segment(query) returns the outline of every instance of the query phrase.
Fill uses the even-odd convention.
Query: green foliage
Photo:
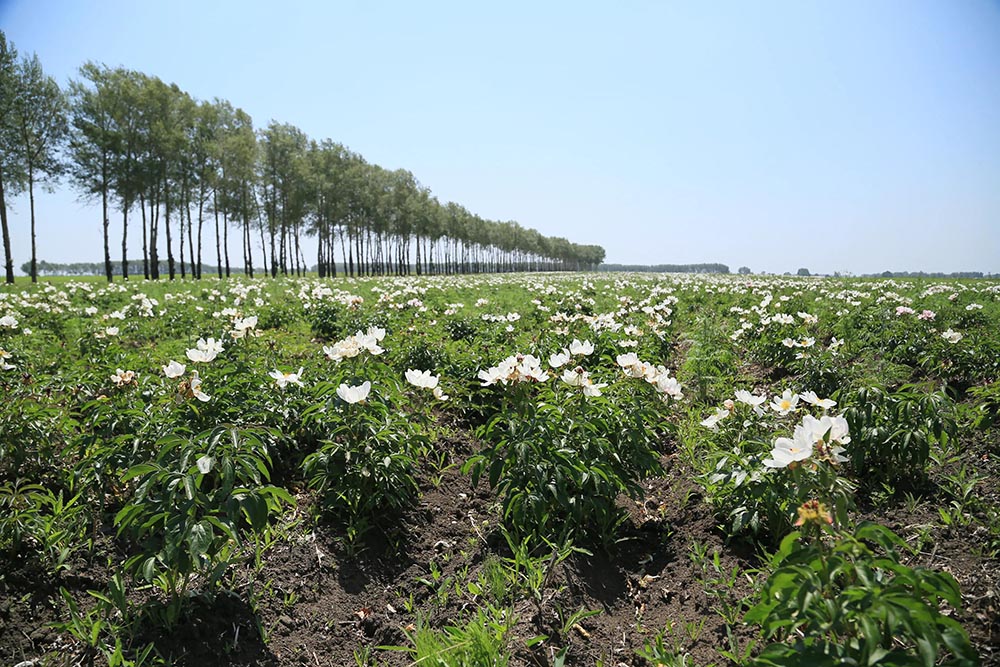
[[[119,533],[127,533],[137,540],[141,551],[126,561],[126,569],[157,586],[168,596],[168,622],[175,621],[193,575],[200,575],[207,593],[217,585],[248,534],[258,534],[268,532],[270,516],[294,501],[285,489],[264,484],[269,478],[268,434],[225,427],[219,427],[190,437],[175,435],[164,437],[157,443],[159,451],[155,461],[133,466],[122,478],[135,486],[132,495],[115,517]]]
[[[635,407],[626,412],[604,397],[587,398],[578,393],[562,392],[560,387],[540,386],[536,397],[527,385],[508,387],[509,397],[503,409],[477,432],[488,445],[466,463],[465,469],[472,472],[474,485],[484,472],[490,484],[501,496],[504,522],[520,537],[530,536],[538,543],[564,540],[572,536],[584,536],[610,546],[625,515],[616,502],[620,493],[641,499],[643,492],[641,481],[660,469],[652,437],[663,418],[654,411],[654,404],[634,402]]]
[[[388,647],[394,650],[403,650],[409,652],[413,659],[413,664],[440,667],[506,667],[511,659],[506,648],[506,637],[513,619],[504,617],[504,612],[491,608],[478,610],[473,618],[464,625],[450,625],[441,630],[436,630],[421,623],[408,635],[412,643],[412,648]]]
[[[54,574],[70,569],[69,559],[72,555],[86,546],[85,536],[88,522],[85,510],[79,502],[80,496],[76,495],[66,500],[62,491],[57,494],[50,489],[38,485],[19,483],[0,485],[0,548],[19,554],[32,551],[48,571]]]
[[[419,341],[412,344],[405,346],[399,356],[397,367],[400,371],[412,369],[436,371],[444,366],[447,360],[447,354],[444,348],[439,345],[431,344],[427,341]]]
[[[781,471],[769,470],[762,466],[760,454],[744,450],[742,445],[715,453],[717,460],[714,470],[703,477],[706,494],[719,517],[725,522],[727,534],[731,536],[750,536],[765,540],[770,536],[782,536],[790,529],[792,515],[801,495],[795,485],[792,476]],[[756,449],[764,451],[766,446],[761,442]]]
[[[792,527],[798,506],[810,499],[820,499],[833,510],[835,519],[846,522],[848,509],[853,505],[853,484],[838,474],[831,463],[824,461],[808,461],[801,465],[775,469],[762,466],[762,454],[753,455],[738,447],[730,451],[720,453],[715,472],[707,476],[705,483],[707,494],[719,515],[725,518],[727,532],[731,537],[744,536],[776,544]]]
[[[327,301],[322,301],[312,307],[308,314],[310,326],[314,335],[329,340],[335,339],[343,334],[346,326],[342,323],[347,310],[339,304]]]
[[[898,549],[907,547],[904,541],[886,528],[865,521],[853,532],[835,532],[828,537],[808,540],[796,531],[785,538],[773,562],[775,569],[761,589],[757,603],[745,616],[746,622],[760,625],[765,638],[773,641],[749,664],[758,665],[975,665],[979,662],[960,623],[941,612],[942,604],[957,609],[962,602],[957,583],[950,574],[906,566],[900,562]]]
[[[447,320],[444,326],[452,340],[456,341],[463,340],[467,341],[472,340],[477,333],[479,328],[475,320],[468,317]]]
[[[851,436],[850,452],[854,469],[858,476],[870,483],[882,480],[893,480],[916,485],[925,478],[932,447],[935,443],[944,446],[957,434],[953,403],[943,391],[928,392],[910,384],[892,392],[873,387],[860,389],[843,397],[844,415],[849,424]]]
[[[972,419],[973,425],[977,428],[986,428],[1000,424],[1000,379],[990,384],[972,388],[969,392],[975,402],[975,409]]]
[[[330,383],[318,383],[313,391],[317,401],[303,416],[304,420],[327,434],[320,440],[320,447],[304,459],[303,470],[310,486],[322,494],[324,510],[347,521],[349,543],[361,536],[377,518],[402,509],[415,497],[418,489],[415,477],[414,448],[421,444],[412,423],[389,403],[372,394],[363,403],[347,404],[335,397],[337,387]]]
[[[76,421],[66,415],[57,407],[36,394],[19,395],[13,391],[5,395],[5,403],[0,413],[0,433],[4,434],[0,440],[0,483],[24,478],[41,480],[51,476],[58,461],[58,455]]]
[[[703,404],[719,400],[729,393],[731,379],[734,375],[735,357],[724,331],[717,320],[709,313],[702,313],[691,333],[690,346],[683,365],[677,376],[690,386],[696,400]]]

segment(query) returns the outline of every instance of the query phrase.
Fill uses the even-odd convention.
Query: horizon
[[[485,218],[516,221],[543,234],[605,247],[606,263],[636,265],[718,263],[779,275],[804,267],[817,274],[1000,272],[1000,6],[992,2],[847,4],[834,9],[777,3],[712,12],[704,7],[642,6],[610,9],[586,5],[423,8],[406,4],[274,7],[263,3],[174,4],[169,8],[103,1],[96,9],[58,1],[42,9],[27,1],[0,0],[0,27],[22,56],[37,53],[47,74],[64,86],[86,60],[131,68],[176,84],[198,99],[224,98],[250,113],[258,129],[272,119],[294,124],[317,141],[330,137],[388,169],[407,168],[443,202],[454,201]],[[54,193],[36,192],[39,260],[60,263],[88,260],[78,250],[93,244],[93,255],[100,255],[100,211],[79,203],[65,182]],[[26,194],[9,200],[15,269],[30,258]],[[121,216],[111,212],[112,233]]]

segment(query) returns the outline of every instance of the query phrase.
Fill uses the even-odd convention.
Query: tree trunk
[[[172,249],[172,245],[170,219],[170,199],[169,182],[165,180],[164,198],[165,210],[165,225],[167,249],[168,268],[169,280],[175,280],[175,260]]]
[[[102,198],[102,209],[103,235],[106,277],[109,283],[113,281],[113,272],[111,260],[109,241],[109,231],[107,179],[107,170],[106,159],[102,158],[101,194]]]
[[[180,258],[180,271],[182,280],[186,277],[185,246],[185,237],[184,233],[185,229],[185,221],[184,210],[182,207],[179,211],[179,220]]]
[[[243,239],[245,250],[245,274],[252,279],[253,275],[252,240],[250,225],[250,218],[249,205],[247,201],[247,190],[244,188],[241,195],[241,207],[243,214],[243,229],[241,235]]]
[[[275,231],[273,223],[269,223],[270,241],[271,273],[271,277],[274,278],[277,276],[278,267],[276,258]]]
[[[186,208],[188,220],[187,220],[190,272],[193,280],[199,277],[198,273],[199,273],[195,266],[193,233],[192,229],[193,227],[190,206],[190,201]],[[200,233],[200,225],[199,227],[199,235]]]
[[[128,220],[129,202],[125,200],[122,207],[123,219],[122,252],[122,272],[123,280],[127,281],[129,276],[128,273],[127,242]]]
[[[220,280],[223,276],[221,245],[219,218],[218,204],[217,189],[213,194],[213,202],[215,225],[216,246],[217,254],[217,271]]]
[[[149,235],[150,251],[150,271],[151,279],[158,280],[160,275],[159,270],[158,239],[159,205],[159,191],[154,189],[150,203],[150,231]]]
[[[4,188],[4,183],[2,167],[0,167],[0,227],[2,227],[2,232],[5,260],[5,279],[8,284],[14,284],[13,262],[11,252],[11,242],[9,233]]]
[[[204,217],[204,204],[205,196],[203,191],[199,200],[198,222],[197,243],[197,277],[200,281],[202,277],[202,236]]]
[[[262,251],[262,275],[267,276],[269,271],[268,266],[267,246],[262,225],[260,224],[259,209],[258,207],[258,226],[260,242],[260,246]],[[270,258],[273,265],[273,257]]]
[[[228,218],[224,213],[223,224],[223,242],[225,266],[225,275],[227,279],[231,276],[231,272],[229,256],[228,239]]]
[[[30,214],[31,248],[31,259],[30,274],[32,283],[37,283],[37,259],[36,236],[36,228],[35,209],[33,185],[33,166],[29,161],[28,170],[29,202]]]

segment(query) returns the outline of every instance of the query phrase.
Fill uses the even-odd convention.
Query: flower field
[[[61,665],[674,665],[974,665],[1000,662],[1000,283],[634,274],[515,274],[500,276],[104,283],[66,280],[0,289],[0,664]]]

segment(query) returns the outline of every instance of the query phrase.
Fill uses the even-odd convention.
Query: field
[[[626,274],[520,274],[506,276],[102,283],[64,280],[0,288],[0,663],[40,665],[513,665],[1000,665],[1000,284],[988,281],[928,281]]]

